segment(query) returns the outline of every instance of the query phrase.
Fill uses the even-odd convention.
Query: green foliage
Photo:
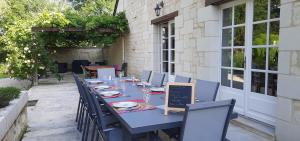
[[[6,74],[6,68],[4,64],[0,64],[0,78],[4,78],[8,77]]]
[[[60,4],[51,3],[47,0],[0,0],[5,6],[1,6],[0,19],[0,28],[4,29],[5,32],[3,36],[0,36],[0,62],[5,62],[7,71],[5,72],[12,78],[35,80],[37,71],[41,75],[50,72],[57,74],[57,67],[51,57],[52,52],[48,48],[55,47],[101,47],[113,43],[122,34],[128,32],[128,22],[124,13],[120,13],[115,16],[111,15],[114,3],[114,1],[108,0],[87,0],[79,7],[70,7],[66,4]],[[49,32],[33,33],[31,30],[32,27],[40,27],[49,28],[53,27],[63,29],[59,32]],[[113,29],[115,32],[111,34],[104,34],[95,31],[99,28]],[[76,28],[85,29],[85,32],[66,32],[62,30],[66,28]]]
[[[0,88],[0,108],[2,108],[10,104],[9,103],[9,102],[14,99],[18,98],[20,93],[20,89],[13,87],[3,87],[5,88]]]

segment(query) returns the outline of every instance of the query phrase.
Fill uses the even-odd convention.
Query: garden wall
[[[71,70],[73,60],[88,60],[93,64],[96,62],[100,62],[104,60],[107,60],[108,56],[107,50],[105,47],[104,49],[100,48],[55,48],[50,50],[52,50],[52,52],[56,52],[53,55],[54,60],[59,62],[60,63],[68,63],[68,70]]]
[[[26,106],[28,99],[28,97],[27,92],[22,92],[19,98],[12,101],[11,101],[9,106],[5,107],[0,109],[0,140],[3,141],[20,141],[23,135],[26,130],[27,126],[27,111]]]

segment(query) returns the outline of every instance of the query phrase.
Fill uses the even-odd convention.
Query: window
[[[227,87],[243,90],[246,76],[249,76],[249,83],[246,84],[250,87],[250,91],[256,94],[264,94],[270,96],[277,96],[278,59],[279,29],[280,7],[279,9],[280,0],[253,0],[253,2],[247,2],[238,4],[222,9],[222,30],[221,53],[222,57],[221,66],[221,85]],[[246,62],[246,58],[250,58],[248,62]],[[248,4],[252,4],[251,8]],[[245,68],[249,65],[249,69]]]
[[[170,75],[174,75],[175,73],[175,23],[172,21],[171,21],[161,25],[161,56],[162,56],[161,60],[161,64],[162,72],[167,73]]]
[[[245,18],[246,4],[240,4],[223,10],[222,19],[223,19],[222,24],[222,54],[221,77],[221,85],[237,89],[244,89],[244,78],[245,68],[244,70],[245,62],[244,58],[245,50]]]
[[[254,0],[253,7],[252,35],[252,56],[251,61],[252,59],[251,70],[251,91],[257,93],[262,94],[266,94],[270,96],[277,96],[277,91],[278,59],[279,23],[279,18],[280,10],[279,8],[280,0]]]

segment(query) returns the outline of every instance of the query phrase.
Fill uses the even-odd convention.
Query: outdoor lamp
[[[161,2],[157,2],[156,5],[156,7],[154,8],[156,15],[156,16],[160,16],[160,12],[161,8],[165,7],[164,6],[164,2],[162,0]]]

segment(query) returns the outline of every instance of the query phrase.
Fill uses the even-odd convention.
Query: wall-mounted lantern
[[[159,3],[157,0],[156,7],[154,8],[156,15],[156,16],[160,16],[160,11],[164,6],[164,1],[160,1]]]

